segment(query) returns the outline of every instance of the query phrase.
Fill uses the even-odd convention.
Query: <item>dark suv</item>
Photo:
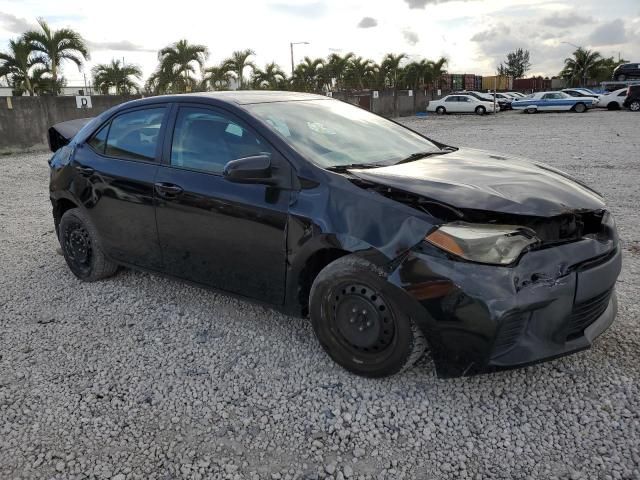
[[[627,92],[627,96],[623,104],[624,107],[636,112],[640,111],[640,84],[636,85],[629,86]]]
[[[640,77],[640,63],[628,63],[626,64],[622,64],[615,68],[612,77],[613,80],[624,81],[630,79],[628,78]]]

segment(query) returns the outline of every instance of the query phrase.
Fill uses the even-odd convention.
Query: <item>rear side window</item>
[[[111,121],[106,143],[105,154],[111,156],[124,159],[150,161],[154,160],[160,132],[165,111],[164,107],[132,111],[118,116]]]
[[[91,147],[98,152],[103,154],[105,150],[107,136],[110,124],[108,123],[102,127],[88,142]]]

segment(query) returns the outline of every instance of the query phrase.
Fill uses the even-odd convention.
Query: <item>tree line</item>
[[[158,53],[158,66],[142,87],[142,70],[138,65],[125,63],[115,58],[109,63],[95,65],[91,72],[93,87],[101,93],[129,94],[133,93],[160,94],[231,89],[264,89],[314,92],[359,89],[416,89],[436,86],[446,71],[447,59],[410,61],[406,54],[387,53],[379,63],[352,53],[342,55],[334,53],[325,58],[305,58],[296,66],[292,75],[288,75],[273,61],[259,68],[252,58],[256,55],[252,49],[239,50],[217,65],[206,66],[209,52],[205,45],[193,44],[183,39],[162,48]],[[57,95],[67,83],[60,73],[62,62],[73,63],[80,69],[90,57],[87,43],[78,32],[67,28],[54,30],[42,19],[38,19],[38,29],[26,32],[18,38],[10,40],[8,51],[0,52],[0,80],[4,79],[16,95]],[[583,84],[589,79],[604,80],[610,78],[614,68],[625,61],[602,57],[600,53],[580,47],[567,59],[560,75],[571,84]],[[531,67],[529,50],[518,49],[507,55],[505,62],[498,67],[498,74],[521,78]]]

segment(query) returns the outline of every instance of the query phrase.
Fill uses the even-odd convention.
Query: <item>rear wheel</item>
[[[349,255],[333,262],[321,271],[312,286],[310,297],[310,315],[315,333],[321,345],[335,362],[355,374],[370,377],[382,377],[395,374],[409,367],[424,354],[426,347],[425,338],[406,312],[391,297],[390,292],[393,287],[382,277],[373,264],[357,256]]]
[[[475,112],[478,115],[482,115],[486,114],[486,110],[485,107],[481,106],[477,106],[479,107],[476,107]]]
[[[436,108],[436,113],[440,115],[442,115],[446,113],[446,111],[445,107],[441,106],[440,106]]]
[[[584,113],[587,109],[585,104],[581,103],[577,103],[574,107],[574,111],[578,113]]]
[[[59,240],[65,260],[73,274],[81,280],[89,282],[112,276],[116,271],[118,265],[111,261],[104,255],[101,245],[101,241],[95,228],[86,214],[78,208],[73,208],[65,212],[60,221],[59,228]]]
[[[630,110],[636,112],[640,111],[640,100],[633,100],[629,105]]]

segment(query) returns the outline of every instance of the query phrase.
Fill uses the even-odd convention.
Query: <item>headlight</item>
[[[516,260],[525,249],[539,241],[531,229],[524,227],[509,225],[475,224],[460,222],[454,222],[442,226],[425,237],[426,241],[449,253],[471,261],[490,264],[507,265]]]

